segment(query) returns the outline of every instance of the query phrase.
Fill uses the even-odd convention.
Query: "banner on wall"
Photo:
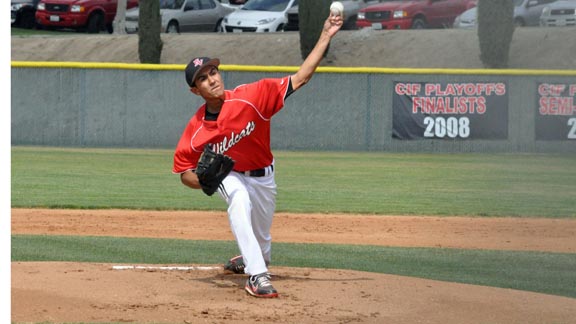
[[[576,140],[576,84],[540,83],[537,90],[538,109],[536,113],[535,128],[535,140]]]
[[[467,82],[457,83],[441,82],[437,83],[417,82],[395,82],[393,97],[393,138],[402,139],[460,139],[464,140],[473,139],[508,139],[508,96],[506,83]]]

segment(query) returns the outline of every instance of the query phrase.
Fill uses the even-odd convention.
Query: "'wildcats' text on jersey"
[[[213,150],[219,153],[224,154],[233,146],[246,136],[249,136],[255,128],[255,122],[251,121],[246,125],[246,128],[242,130],[239,134],[231,133],[229,137],[225,136],[223,140],[219,143],[214,144]]]

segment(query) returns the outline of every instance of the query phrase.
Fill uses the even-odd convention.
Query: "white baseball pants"
[[[271,260],[271,236],[270,231],[275,210],[276,200],[276,185],[272,167],[267,167],[264,177],[253,177],[233,171],[223,180],[224,191],[219,189],[220,196],[227,202],[229,222],[245,264],[245,273],[252,275],[268,272],[267,265]]]

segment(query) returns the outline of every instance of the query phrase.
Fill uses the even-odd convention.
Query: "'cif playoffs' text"
[[[484,114],[486,111],[486,96],[501,96],[506,94],[506,83],[451,83],[443,85],[438,83],[397,83],[395,86],[395,93],[399,95],[404,95],[411,96],[412,104],[412,113],[441,114]]]

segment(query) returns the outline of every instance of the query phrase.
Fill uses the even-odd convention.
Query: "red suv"
[[[375,29],[415,29],[430,28],[451,27],[456,17],[468,9],[476,6],[476,0],[397,0],[395,1],[387,1],[377,4],[369,6],[359,11],[356,24],[358,28],[362,28],[371,27]]]
[[[116,15],[117,7],[117,0],[41,0],[38,4],[35,16],[38,24],[48,29],[57,28],[70,28],[74,29],[85,30],[90,33],[97,33],[106,28],[110,32],[112,32],[112,23]],[[127,0],[127,10],[138,5],[138,0]]]

